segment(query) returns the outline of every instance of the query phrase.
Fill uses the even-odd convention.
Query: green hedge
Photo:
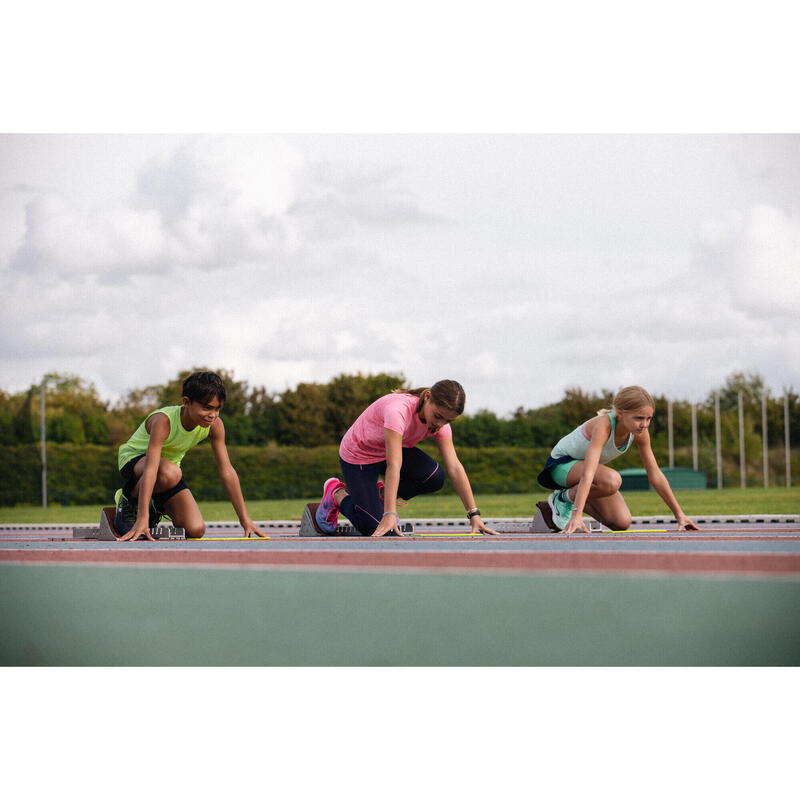
[[[240,478],[246,500],[273,499],[317,496],[326,478],[339,473],[338,447],[334,445],[309,448],[272,445],[267,447],[231,446],[228,452]],[[120,486],[115,448],[95,445],[51,444],[47,448],[48,470],[48,500],[53,504],[105,504],[113,502],[114,491]],[[466,469],[476,493],[508,493],[533,491],[536,487],[536,475],[547,454],[547,449],[498,448],[459,448],[459,456]],[[41,503],[41,462],[38,444],[0,446],[0,501],[3,505],[36,504]],[[220,482],[210,446],[206,442],[188,453],[183,462],[184,475],[198,500],[226,500],[226,494]],[[435,447],[425,445],[426,450],[436,458]],[[451,493],[452,489],[448,481],[443,491]]]
[[[319,494],[326,478],[339,473],[337,445],[309,448],[273,445],[269,446],[230,446],[229,452],[247,500],[313,497]],[[110,504],[119,485],[116,451],[112,446],[65,444],[48,444],[48,499],[50,503],[63,505]],[[458,452],[476,494],[495,493],[524,493],[540,490],[535,478],[546,459],[550,448],[521,448],[513,447],[479,448],[460,447]],[[41,504],[41,462],[38,444],[0,446],[0,505]],[[226,495],[219,479],[210,446],[205,442],[187,454],[183,464],[185,477],[198,500],[226,500]],[[724,462],[724,486],[739,486],[738,455],[726,454]],[[707,473],[709,488],[716,485],[716,469],[712,451],[701,447],[699,467]],[[771,455],[771,485],[783,485],[783,448],[776,448]],[[748,485],[763,485],[760,461],[748,463]],[[631,453],[613,462],[616,469],[642,466],[637,453]],[[676,450],[676,466],[691,466],[691,452]],[[792,475],[800,475],[800,459],[793,452]],[[667,454],[658,450],[655,455],[662,467],[667,466]],[[426,442],[421,447],[436,458],[436,446]],[[452,494],[452,486],[447,482],[443,491]]]

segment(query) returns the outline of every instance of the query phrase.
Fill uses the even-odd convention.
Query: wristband
[[[470,519],[476,516],[480,516],[480,510],[477,508],[475,508],[470,510],[467,514],[467,518]]]
[[[399,517],[398,512],[394,511],[385,511],[382,516],[384,517],[388,515],[393,514],[399,519]]]

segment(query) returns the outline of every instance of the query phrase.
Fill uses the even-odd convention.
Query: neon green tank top
[[[211,428],[199,425],[191,431],[186,430],[181,423],[180,416],[182,405],[161,408],[150,413],[141,424],[128,441],[120,446],[118,457],[118,464],[120,469],[129,461],[137,456],[145,454],[149,443],[149,434],[146,428],[146,423],[154,414],[161,413],[169,418],[170,432],[162,446],[161,457],[180,465],[183,458],[187,451],[208,437]]]

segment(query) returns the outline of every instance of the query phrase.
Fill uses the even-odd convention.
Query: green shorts
[[[550,475],[556,483],[565,488],[568,488],[567,477],[572,467],[580,461],[576,459],[557,464],[550,469]]]

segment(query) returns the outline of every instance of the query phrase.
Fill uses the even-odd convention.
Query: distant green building
[[[673,490],[698,489],[707,489],[707,483],[706,472],[684,467],[661,468]],[[647,478],[646,470],[642,468],[631,468],[618,471],[622,479],[621,491],[641,491],[653,489]]]

